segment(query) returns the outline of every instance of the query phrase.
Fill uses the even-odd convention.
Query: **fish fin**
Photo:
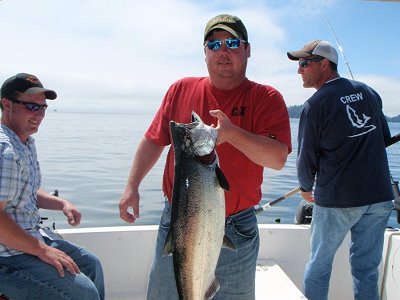
[[[216,166],[215,172],[218,179],[219,184],[223,190],[228,191],[230,190],[230,188],[229,184],[225,176],[222,171],[219,167],[220,166]]]
[[[206,292],[204,296],[204,299],[207,300],[212,299],[215,295],[219,289],[220,287],[220,285],[217,279],[215,277],[214,279],[209,287]]]
[[[164,245],[163,256],[170,256],[174,252],[174,248],[172,242],[172,237],[171,230],[169,230],[166,240]]]
[[[223,242],[222,247],[227,248],[231,250],[236,250],[236,247],[232,241],[225,235],[223,239]]]
[[[192,111],[191,118],[193,123],[194,122],[202,122],[201,118],[199,116],[196,112]]]

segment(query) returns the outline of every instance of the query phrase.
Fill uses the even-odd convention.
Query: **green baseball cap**
[[[246,28],[240,18],[236,16],[231,15],[227,14],[221,14],[217,16],[208,21],[205,29],[204,36],[204,41],[206,41],[210,35],[213,30],[218,29],[224,30],[230,33],[234,36],[243,39],[248,44],[248,37]]]

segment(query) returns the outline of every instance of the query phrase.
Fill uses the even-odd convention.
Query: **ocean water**
[[[161,186],[166,149],[160,159],[144,180],[140,188],[141,199],[140,206],[140,218],[132,225],[127,224],[119,218],[118,204],[125,185],[136,148],[145,131],[153,118],[153,112],[127,113],[78,113],[49,111],[38,132],[35,136],[38,152],[42,173],[42,187],[49,192],[57,188],[60,196],[71,201],[78,207],[82,214],[81,227],[114,226],[128,226],[158,224],[164,201]],[[297,143],[296,138],[298,126],[298,119],[291,119],[293,151],[289,156],[285,167],[279,171],[265,169],[264,182],[262,188],[263,194],[261,205],[276,199],[297,186],[297,182],[295,162]],[[301,201],[300,195],[296,194],[269,208],[257,216],[260,223],[293,223],[298,206]],[[391,173],[395,180],[400,180],[400,142],[387,148]],[[70,228],[62,212],[43,210],[40,215],[49,219],[43,223],[50,226],[54,224],[57,229]],[[390,123],[392,136],[400,132],[400,123]],[[390,226],[399,226],[396,222],[396,213],[392,212]]]

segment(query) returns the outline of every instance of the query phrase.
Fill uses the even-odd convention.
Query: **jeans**
[[[65,276],[61,278],[55,267],[46,263],[34,256],[27,254],[23,254],[6,257],[0,257],[0,292],[15,300],[24,299],[69,299],[84,300],[104,299],[104,281],[102,267],[97,257],[88,251],[65,240],[60,240],[54,241],[44,236],[45,243],[66,253],[73,259],[80,269],[80,274],[73,275],[64,268],[65,272]]]
[[[314,205],[313,212],[313,217],[311,225],[311,251],[309,261],[305,267],[304,286],[305,296],[310,300],[324,300],[328,298],[329,282],[332,268],[332,264],[335,254],[348,232],[351,231],[351,241],[349,251],[351,270],[353,280],[354,298],[358,300],[379,300],[378,281],[379,274],[378,267],[381,260],[384,237],[384,232],[388,222],[390,214],[393,209],[393,205],[392,201],[388,201],[365,206],[348,208],[330,208]]]
[[[222,247],[216,270],[216,277],[220,284],[220,288],[213,299],[248,300],[255,300],[255,278],[256,264],[259,248],[259,236],[256,216],[253,208],[249,208],[233,216],[228,217],[226,221],[225,234],[233,243],[236,247],[236,251]],[[167,256],[163,257],[163,250],[170,223],[171,207],[167,201],[161,218],[156,245],[155,253],[151,270],[147,294],[147,299],[152,300],[156,300],[169,299],[167,300],[179,299],[175,281],[172,256]]]

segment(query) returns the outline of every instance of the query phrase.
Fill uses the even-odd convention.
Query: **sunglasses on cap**
[[[309,64],[311,62],[316,62],[320,61],[324,59],[323,57],[318,57],[320,58],[315,58],[309,59],[299,60],[299,66],[302,68],[306,68]]]
[[[33,112],[35,112],[41,110],[45,111],[47,109],[48,105],[46,104],[40,104],[29,102],[24,102],[16,99],[10,98],[6,98],[10,101],[14,103],[22,105],[29,110]]]
[[[207,42],[206,45],[208,48],[209,49],[213,51],[217,51],[221,49],[222,43],[224,43],[228,49],[236,49],[240,47],[241,42],[247,43],[245,41],[238,38],[227,38],[229,39],[221,40],[212,40]]]

